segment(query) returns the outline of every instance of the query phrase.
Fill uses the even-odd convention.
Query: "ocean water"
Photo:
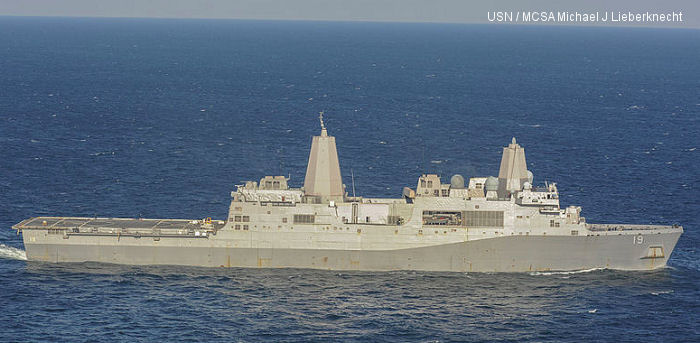
[[[282,342],[326,341],[363,342],[466,342],[699,341],[700,288],[698,185],[700,181],[700,30],[463,25],[195,20],[27,18],[0,17],[0,341],[165,341]],[[329,132],[337,138],[342,174],[347,185],[353,173],[357,195],[398,198],[403,186],[414,187],[420,172],[438,172],[445,180],[457,173],[467,176],[497,175],[501,149],[514,135],[524,147],[536,183],[558,182],[563,206],[580,205],[588,222],[681,224],[686,228],[666,269],[646,272],[599,270],[517,274],[397,272],[376,273],[305,270],[208,269],[167,266],[138,267],[95,264],[42,264],[25,262],[21,240],[9,227],[30,216],[47,215],[182,218],[225,217],[233,185],[268,174],[289,175],[293,186],[302,185],[311,135],[319,133],[318,112],[323,110]]]

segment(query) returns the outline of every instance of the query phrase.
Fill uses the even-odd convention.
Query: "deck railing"
[[[647,225],[625,224],[586,224],[586,227],[591,231],[627,231],[650,230],[659,230],[675,228],[683,228],[677,225],[669,226],[671,225]]]

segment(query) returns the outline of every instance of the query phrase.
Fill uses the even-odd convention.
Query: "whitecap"
[[[597,312],[597,309],[591,309],[593,310],[587,310],[589,311],[587,312],[592,314]]]
[[[669,290],[665,291],[651,292],[650,294],[657,296],[663,294],[669,294],[675,292],[672,290]]]

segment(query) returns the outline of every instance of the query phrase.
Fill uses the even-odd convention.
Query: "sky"
[[[496,11],[513,12],[531,11],[536,12],[564,11],[589,13],[593,12],[658,13],[683,12],[683,22],[646,23],[612,22],[543,23],[562,25],[595,25],[700,28],[700,0],[583,0],[577,1],[555,0],[494,0],[490,1],[450,0],[0,0],[0,16],[66,16],[89,17],[142,17],[165,18],[211,18],[297,20],[417,22],[484,23],[503,26],[504,22],[489,22],[487,13]]]

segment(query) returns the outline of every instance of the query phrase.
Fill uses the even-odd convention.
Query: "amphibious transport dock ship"
[[[595,268],[644,270],[664,267],[683,231],[682,227],[620,224],[588,224],[576,205],[561,209],[556,184],[550,183],[543,187],[533,187],[533,174],[527,170],[524,150],[514,139],[503,151],[498,176],[466,178],[456,174],[445,184],[437,174],[420,175],[415,189],[405,187],[401,198],[391,199],[349,196],[342,181],[334,136],[329,136],[321,118],[321,135],[313,137],[303,188],[291,188],[285,176],[264,176],[259,182],[249,181],[232,192],[228,218],[224,221],[207,219],[199,220],[49,217],[32,217],[13,226],[23,237],[27,258],[33,261],[64,262],[82,262],[89,261],[125,264],[153,264],[228,267],[312,268],[342,270],[402,270],[512,272],[543,270],[577,270]]]

